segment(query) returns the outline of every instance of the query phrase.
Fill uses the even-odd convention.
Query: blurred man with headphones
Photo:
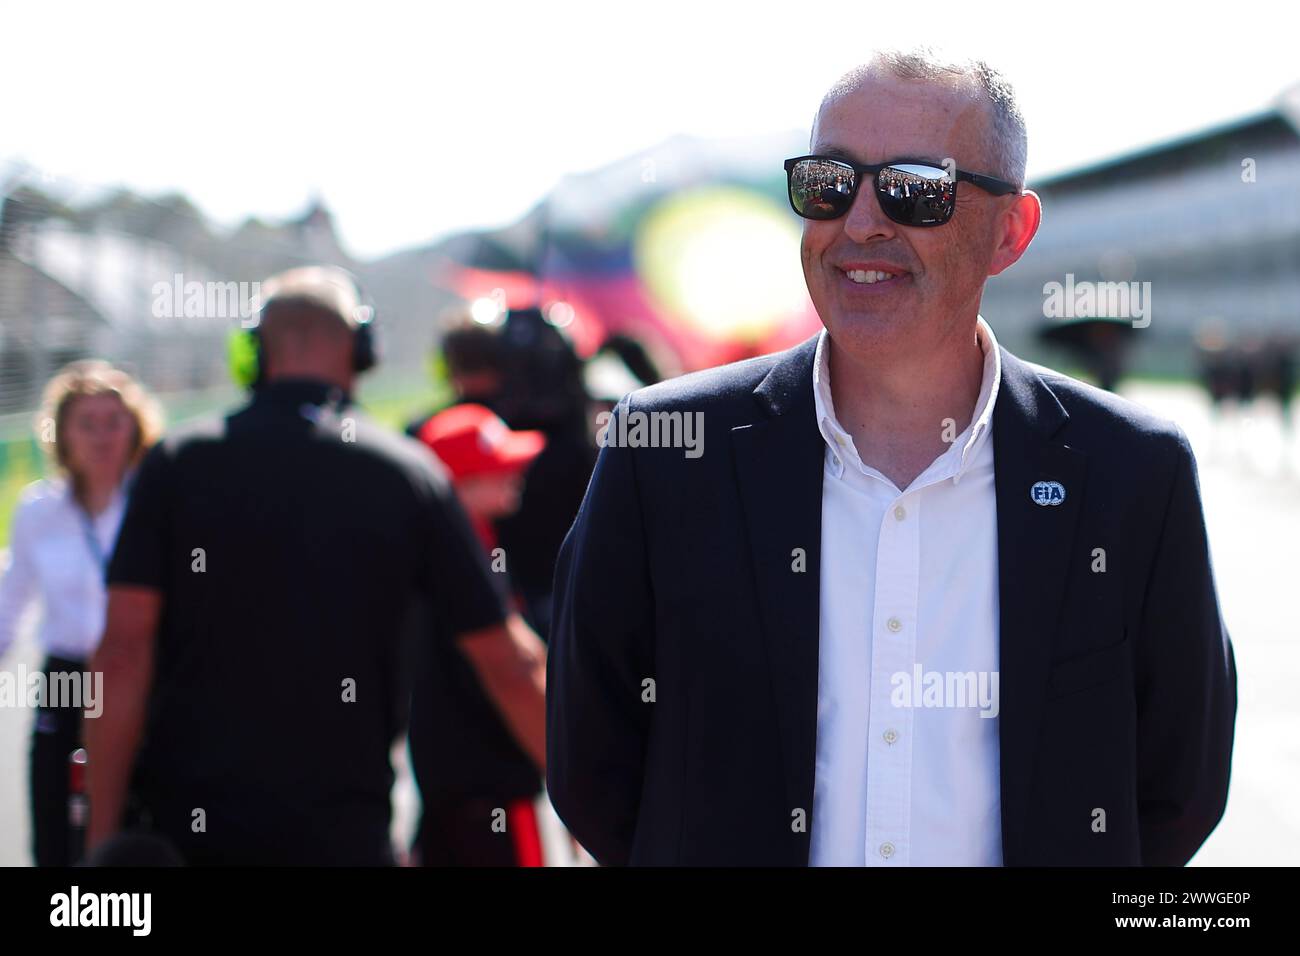
[[[390,749],[406,720],[409,611],[417,602],[436,616],[427,639],[454,640],[522,749],[544,773],[544,650],[539,640],[508,607],[440,464],[427,449],[373,424],[350,403],[354,376],[374,364],[370,309],[351,277],[337,268],[307,267],[283,273],[262,284],[262,302],[241,377],[254,386],[250,403],[224,418],[193,425],[166,437],[142,463],[108,575],[107,630],[91,668],[104,673],[104,714],[88,726],[91,849],[125,827],[150,829],[171,841],[191,864],[390,864]]]

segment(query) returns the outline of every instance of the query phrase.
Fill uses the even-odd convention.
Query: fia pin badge
[[[1041,506],[1058,506],[1065,500],[1066,494],[1064,486],[1056,481],[1039,481],[1032,485],[1030,491],[1031,500]]]

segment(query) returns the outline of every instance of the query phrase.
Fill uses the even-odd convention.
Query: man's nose
[[[861,245],[874,239],[893,238],[895,234],[895,224],[884,213],[875,192],[874,181],[868,180],[859,187],[852,206],[844,219],[843,227],[847,238]]]

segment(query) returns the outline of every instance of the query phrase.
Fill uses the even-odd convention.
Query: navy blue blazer
[[[703,453],[691,458],[680,448],[603,446],[583,504],[559,554],[548,668],[548,788],[553,805],[576,838],[603,864],[807,865],[812,825],[818,669],[821,501],[824,451],[811,396],[815,337],[788,351],[682,377],[631,393],[615,410],[632,424],[634,412],[703,413]],[[1000,774],[1002,851],[1005,865],[1183,865],[1218,823],[1226,801],[1236,705],[1236,665],[1216,597],[1194,459],[1182,430],[1127,401],[1002,351],[1002,380],[993,415],[1000,613]],[[1059,482],[1067,496],[1053,507],[1030,497],[1037,482]],[[1097,548],[1105,549],[1105,571],[1094,571]]]

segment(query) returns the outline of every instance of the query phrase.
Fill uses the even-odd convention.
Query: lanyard
[[[102,574],[106,574],[108,566],[108,557],[105,553],[96,534],[93,521],[87,512],[78,505],[77,510],[86,543],[92,558],[99,567]]]
[[[100,569],[102,577],[106,576],[110,557],[104,550],[95,531],[94,521],[82,505],[74,500],[74,506],[82,528],[84,540],[93,560]],[[125,475],[120,491],[124,495],[128,495],[135,476],[133,471]],[[110,501],[109,508],[114,506]]]

